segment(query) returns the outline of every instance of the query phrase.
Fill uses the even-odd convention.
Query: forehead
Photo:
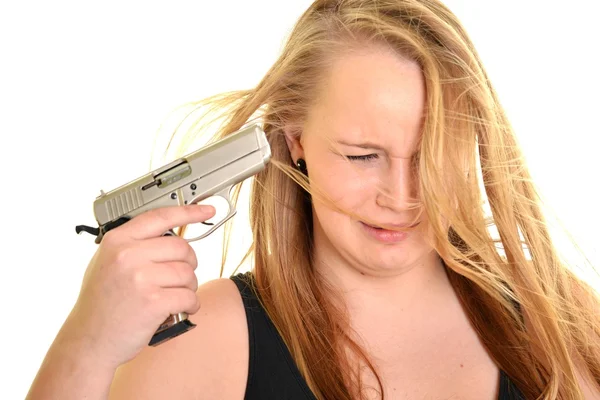
[[[332,62],[324,77],[316,100],[308,115],[307,125],[310,125],[309,131],[317,132],[328,135],[334,140],[343,140],[347,142],[374,142],[387,149],[390,154],[400,157],[414,153],[421,131],[425,97],[424,81],[419,65],[415,62],[404,59],[389,50],[378,48],[371,48],[337,56]]]

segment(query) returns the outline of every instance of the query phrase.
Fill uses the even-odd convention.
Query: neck
[[[383,316],[399,312],[424,312],[444,302],[453,292],[447,276],[444,264],[437,253],[433,250],[409,265],[400,265],[392,269],[379,270],[367,265],[360,265],[344,257],[333,249],[331,245],[315,232],[314,264],[317,272],[322,277],[340,293],[349,313],[354,315],[379,313]]]

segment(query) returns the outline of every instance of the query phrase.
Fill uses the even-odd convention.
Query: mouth
[[[405,228],[417,226],[419,223],[409,224],[398,224],[390,225],[390,229],[375,225],[370,225],[361,221],[359,222],[367,236],[379,243],[390,244],[396,244],[402,242],[411,236],[411,232]],[[387,227],[387,224],[381,224]]]
[[[361,221],[361,223],[367,226],[377,230],[396,231],[409,228],[413,228],[419,225],[421,221],[411,224],[381,224],[384,225],[389,228],[383,228],[380,226],[375,225],[371,225]]]

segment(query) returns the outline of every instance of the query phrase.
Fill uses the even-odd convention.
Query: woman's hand
[[[212,206],[196,205],[166,207],[149,211],[106,233],[86,270],[78,299],[62,330],[64,335],[83,342],[95,359],[110,368],[116,368],[132,359],[147,345],[158,327],[169,315],[184,312],[195,314],[200,307],[196,294],[198,284],[195,272],[197,260],[194,250],[184,239],[176,236],[162,236],[165,232],[176,227],[205,221],[216,213]]]

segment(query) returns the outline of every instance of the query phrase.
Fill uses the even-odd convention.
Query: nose
[[[389,162],[389,167],[386,173],[382,175],[380,184],[376,199],[376,203],[381,207],[389,209],[395,212],[410,211],[417,199],[417,184],[412,161],[408,159],[395,159]]]

